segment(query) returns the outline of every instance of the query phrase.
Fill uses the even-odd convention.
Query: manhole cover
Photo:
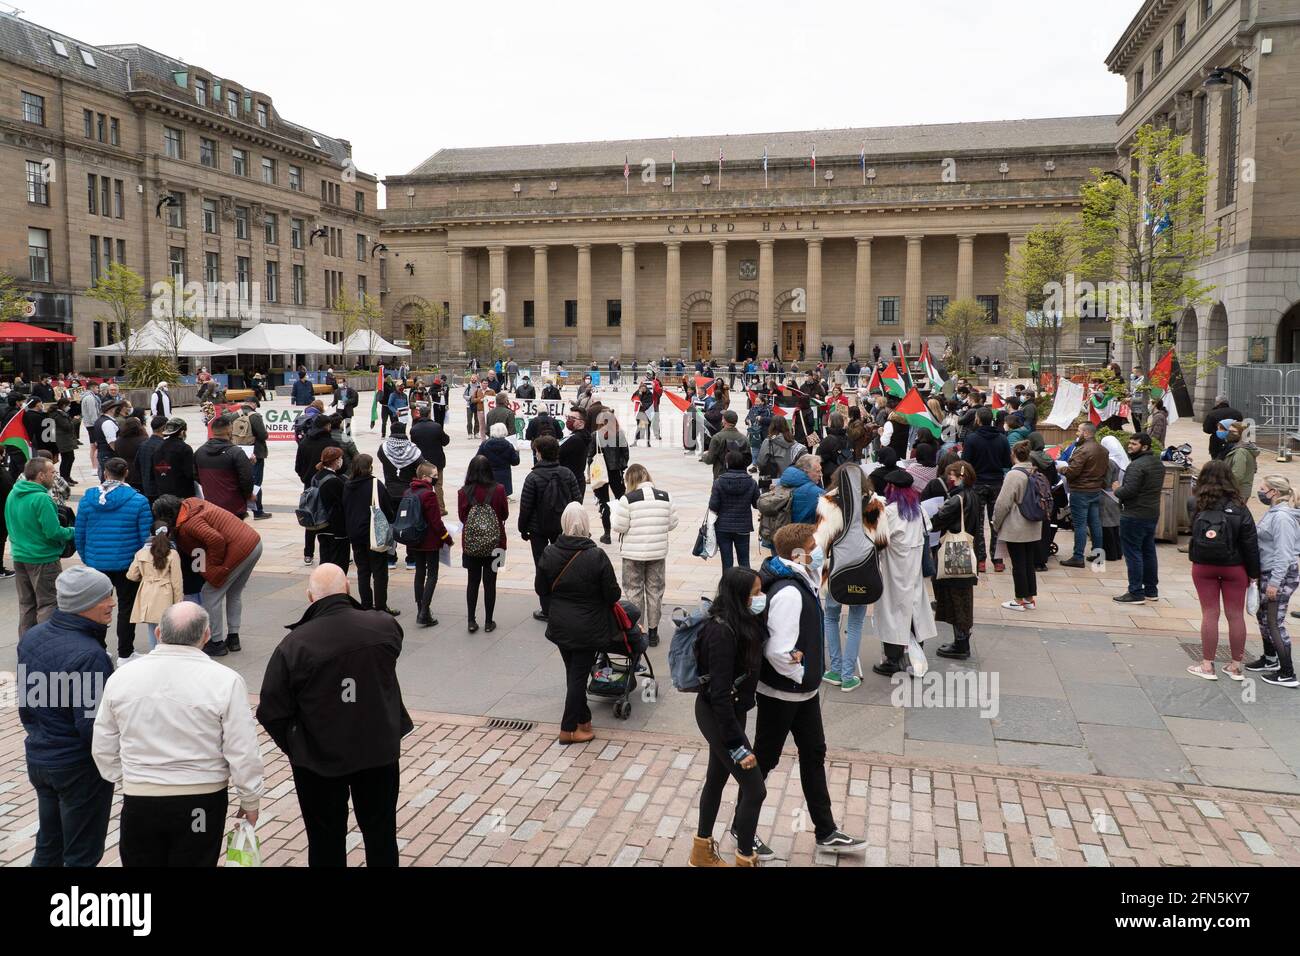
[[[531,731],[536,725],[536,721],[513,719],[495,718],[488,721],[486,727],[490,729],[520,732],[524,732]]]
[[[1204,661],[1201,643],[1179,643],[1187,654],[1189,658],[1196,662]],[[1215,657],[1215,661],[1221,663],[1227,663],[1231,662],[1231,657],[1230,648],[1226,646],[1226,642],[1220,644]]]

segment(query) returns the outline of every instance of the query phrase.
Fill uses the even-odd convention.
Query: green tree
[[[174,368],[179,369],[181,361],[181,347],[186,333],[194,331],[197,327],[196,293],[194,289],[188,289],[174,277],[170,276],[154,284],[153,290],[152,316],[155,327],[160,330],[166,355]]]
[[[1187,306],[1206,303],[1214,287],[1199,280],[1194,272],[1215,247],[1215,235],[1206,228],[1203,210],[1209,174],[1205,163],[1173,130],[1146,125],[1138,129],[1131,153],[1136,180],[1127,185],[1117,178],[1093,170],[1094,178],[1082,186],[1083,207],[1079,232],[1080,245],[1085,251],[1085,270],[1098,282],[1123,283],[1131,290],[1125,315],[1112,316],[1123,338],[1133,344],[1140,367],[1150,369],[1156,329],[1172,324]]]
[[[1009,304],[1006,321],[997,327],[1002,338],[1032,366],[1058,376],[1061,359],[1061,345],[1066,336],[1077,331],[1079,315],[1069,313],[1053,300],[1059,292],[1074,283],[1084,264],[1077,220],[1065,219],[1040,225],[1030,230],[1024,243],[1008,254],[1002,294]]]
[[[983,342],[997,335],[997,327],[990,320],[986,308],[974,299],[960,299],[951,302],[946,306],[939,320],[934,328],[945,337],[947,344],[953,351],[955,360],[953,368],[962,368],[971,355]]]
[[[118,335],[123,343],[122,366],[129,369],[134,345],[133,336],[144,324],[146,301],[144,295],[145,282],[141,276],[119,262],[112,262],[101,274],[94,286],[87,290],[87,296],[100,302],[108,308]]]
[[[9,274],[0,272],[0,321],[21,321],[26,315],[26,297],[17,287],[15,279]]]
[[[410,342],[413,352],[423,357],[427,349],[434,348],[436,361],[440,363],[444,337],[448,327],[448,314],[445,308],[422,301],[413,305],[412,313],[405,321],[405,336]]]
[[[340,331],[342,339],[339,346],[345,369],[349,367],[350,340],[353,336],[362,326],[362,303],[354,300],[344,291],[340,293],[332,307],[337,311]]]
[[[490,312],[487,316],[479,316],[474,328],[465,333],[466,350],[470,356],[477,357],[483,364],[490,364],[499,352],[504,338],[504,322],[500,313]]]

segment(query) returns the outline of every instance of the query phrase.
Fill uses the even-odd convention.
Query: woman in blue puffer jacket
[[[99,487],[88,489],[82,499],[76,517],[74,544],[84,564],[107,575],[113,583],[117,594],[117,631],[119,664],[135,656],[134,646],[136,627],[130,620],[139,584],[128,579],[126,573],[138,552],[150,538],[153,527],[153,518],[148,500],[128,484],[129,465],[124,459],[114,458],[104,464],[104,481]]]

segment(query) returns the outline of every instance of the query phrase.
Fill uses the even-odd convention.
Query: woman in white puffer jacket
[[[622,560],[622,587],[624,596],[640,609],[650,646],[658,646],[658,626],[661,614],[670,534],[679,525],[676,510],[668,494],[654,487],[647,469],[638,463],[627,469],[625,476],[626,494],[611,503],[611,531],[619,537]]]

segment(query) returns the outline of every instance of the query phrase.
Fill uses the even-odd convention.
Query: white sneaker
[[[134,652],[129,656],[124,658],[122,657],[118,657],[117,662],[117,666],[119,667],[136,660],[144,656],[138,652]]]
[[[1006,609],[1023,612],[1029,609],[1018,601],[1012,600],[1003,603],[1001,606]]]

